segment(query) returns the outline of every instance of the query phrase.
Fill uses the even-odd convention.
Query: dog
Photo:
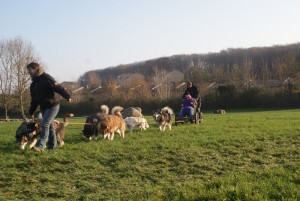
[[[94,139],[97,140],[98,140],[98,134],[100,130],[100,124],[103,119],[108,115],[109,111],[109,107],[106,105],[101,105],[101,110],[99,113],[93,114],[87,117],[86,122],[84,126],[84,129],[82,130],[83,134],[89,141],[93,139],[92,138],[94,135]]]
[[[141,108],[139,107],[130,107],[128,108],[127,108],[122,111],[122,115],[124,119],[128,117],[143,117]]]
[[[148,127],[149,129],[149,124],[147,122],[145,118],[139,117],[126,117],[124,120],[130,132],[132,132],[132,131],[134,127],[138,127],[142,130],[140,131],[145,130],[145,132]]]
[[[158,111],[153,114],[153,117],[159,127],[160,132],[161,131],[165,131],[166,126],[168,126],[171,131],[172,124],[171,115],[174,114],[172,109],[169,107],[167,106]]]
[[[20,149],[24,150],[28,142],[30,142],[30,146],[29,144],[30,150],[36,144],[38,136],[40,135],[41,129],[41,123],[40,121],[36,122],[32,121],[28,121],[27,118],[18,128],[16,132],[16,142],[18,145]]]
[[[56,120],[54,120],[54,126],[56,133],[57,140],[59,143],[61,148],[64,144],[64,141],[63,141],[65,134],[65,128],[68,124],[68,117],[72,117],[75,115],[71,113],[67,113],[67,115],[66,113],[63,119],[63,122],[60,122]]]
[[[24,150],[26,146],[27,143],[30,142],[30,146],[29,144],[30,149],[35,146],[42,129],[41,124],[42,126],[42,118],[40,114],[37,120],[30,121],[26,119],[18,128],[16,132],[16,141],[19,146],[20,149]],[[58,141],[60,143],[60,147],[64,145],[64,141],[63,141],[65,134],[65,128],[68,124],[68,117],[70,117],[74,116],[73,114],[69,113],[64,116],[64,122],[62,123],[57,122],[59,121],[54,120],[54,127],[56,132],[56,136]]]
[[[102,133],[102,138],[105,139],[108,137],[108,139],[112,141],[114,138],[114,132],[118,132],[123,139],[125,137],[125,133],[126,127],[125,122],[121,114],[123,107],[119,106],[115,106],[112,110],[111,115],[108,115],[101,121],[100,126]]]
[[[214,111],[214,114],[226,114],[225,110],[221,109],[218,109]]]

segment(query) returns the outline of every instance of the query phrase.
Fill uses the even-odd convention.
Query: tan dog
[[[68,124],[68,120],[67,118],[69,117],[73,117],[75,115],[71,113],[67,113],[67,115],[66,113],[63,119],[63,122],[62,123],[58,122],[60,121],[54,120],[54,126],[56,134],[57,141],[58,141],[61,147],[64,145],[64,141],[63,141],[65,134],[65,128]]]
[[[112,110],[112,115],[109,115],[102,120],[100,124],[101,132],[102,130],[102,135],[103,139],[106,139],[107,136],[109,140],[113,140],[114,136],[114,132],[119,132],[121,137],[124,138],[125,136],[125,131],[126,127],[125,122],[121,114],[121,112],[123,109],[123,107],[117,106],[115,106]]]

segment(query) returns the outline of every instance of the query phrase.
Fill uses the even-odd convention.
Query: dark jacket
[[[186,98],[185,97],[186,94],[187,96],[188,92],[192,97],[193,98],[197,99],[199,94],[198,90],[196,86],[192,85],[192,87],[186,89],[183,95],[182,94],[182,99]]]
[[[55,106],[59,104],[60,98],[58,95],[59,94],[69,101],[70,97],[70,96],[66,90],[61,86],[49,75],[45,73],[43,73],[37,77],[34,77],[32,82],[30,86],[31,102],[31,103],[29,111],[29,115],[32,116],[36,110],[39,105],[40,105],[41,110],[47,109]]]

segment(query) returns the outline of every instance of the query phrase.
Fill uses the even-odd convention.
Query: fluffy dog
[[[168,126],[171,131],[172,124],[171,115],[174,114],[172,109],[169,107],[167,106],[158,111],[153,114],[153,117],[159,127],[160,132],[161,131],[165,131],[165,127]]]
[[[134,127],[138,127],[142,130],[145,130],[150,127],[149,126],[145,118],[139,117],[126,117],[124,120],[130,132],[132,132],[132,131]]]
[[[127,108],[122,111],[122,115],[124,119],[127,117],[143,117],[141,108],[139,107],[130,107],[128,108]]]
[[[37,121],[37,122],[25,120],[18,128],[16,132],[16,142],[18,145],[20,149],[24,150],[27,143],[30,142],[30,148],[31,148],[36,145],[37,139],[41,131],[40,121]]]
[[[119,131],[121,137],[123,138],[125,137],[125,133],[126,127],[125,122],[121,114],[121,112],[123,109],[123,107],[117,106],[115,106],[112,110],[112,114],[107,116],[100,122],[102,134],[103,139],[106,139],[107,136],[109,140],[113,140],[114,136],[114,132],[118,132]]]
[[[31,121],[25,120],[19,127],[16,132],[16,141],[18,144],[20,149],[25,149],[27,143],[30,142],[30,148],[34,147],[40,134],[42,129],[41,126],[42,122],[41,115],[39,115],[40,117],[35,121]],[[70,117],[74,116],[73,114],[69,113],[64,116],[64,122],[62,123],[57,122],[59,121],[54,120],[54,127],[56,132],[56,136],[58,141],[60,143],[60,147],[64,145],[64,141],[63,141],[65,134],[65,128],[68,124],[68,117]]]
[[[96,141],[98,138],[98,134],[100,130],[100,124],[103,119],[108,115],[109,111],[109,107],[106,105],[101,105],[101,111],[98,113],[90,115],[86,120],[86,125],[85,123],[84,128],[82,131],[84,136],[89,140],[91,140],[93,135],[94,136]]]

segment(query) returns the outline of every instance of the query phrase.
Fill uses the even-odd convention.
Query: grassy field
[[[171,131],[159,132],[151,116],[146,117],[150,123],[150,127],[145,133],[135,129],[133,133],[125,133],[125,140],[116,135],[114,141],[103,140],[86,142],[81,133],[82,125],[68,125],[65,141],[66,145],[62,148],[37,154],[30,150],[20,151],[15,142],[15,131],[20,123],[0,123],[0,200],[119,200],[300,200],[300,110],[281,110],[279,111],[251,111],[229,112],[224,115],[217,115],[206,113],[204,123],[199,125],[190,124],[174,126]],[[71,122],[84,122],[85,119],[71,119]]]

